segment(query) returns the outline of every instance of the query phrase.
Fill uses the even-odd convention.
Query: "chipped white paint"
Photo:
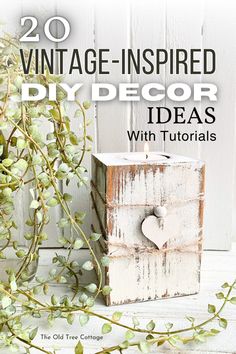
[[[204,164],[200,161],[179,156],[171,155],[166,160],[148,163],[131,161],[125,159],[126,154],[95,154],[93,158],[92,176],[94,211],[93,224],[95,231],[103,233],[104,238],[96,246],[95,250],[99,257],[104,253],[108,255],[110,259],[109,267],[104,274],[105,283],[110,285],[113,290],[110,296],[106,298],[106,305],[154,299],[164,297],[171,297],[196,293],[199,289],[200,267],[202,240],[203,207],[204,187]],[[153,217],[158,220],[154,215],[154,208],[164,205],[167,211],[165,218],[161,218],[156,224],[151,236],[145,237],[142,231],[142,224],[144,219]],[[119,275],[126,271],[126,280]]]

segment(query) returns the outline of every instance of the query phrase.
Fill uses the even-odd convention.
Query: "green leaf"
[[[132,317],[132,321],[135,328],[139,326],[140,324],[140,323],[137,317],[133,316],[135,317]]]
[[[39,206],[40,205],[38,201],[37,200],[33,200],[30,205],[30,208],[35,209],[37,209]]]
[[[230,303],[236,305],[236,297],[233,297],[230,299]]]
[[[94,305],[94,298],[92,297],[88,297],[88,299],[86,301],[86,305],[90,307],[93,307]]]
[[[89,271],[93,270],[94,266],[92,262],[90,261],[86,261],[82,266],[83,269]]]
[[[215,335],[216,335],[221,332],[218,330],[213,328],[212,330],[211,328],[211,333]]]
[[[229,288],[231,286],[226,282],[220,287],[225,288]]]
[[[79,321],[81,326],[82,326],[86,325],[89,320],[89,316],[86,314],[81,314],[79,317]]]
[[[215,313],[216,311],[216,307],[214,305],[208,304],[208,313]]]
[[[3,296],[2,301],[1,299],[2,308],[4,309],[11,305],[12,302],[10,297],[6,296]]]
[[[25,235],[24,233],[24,237],[26,240],[30,240],[33,239],[34,235],[30,233],[26,233]]]
[[[194,323],[195,319],[195,318],[190,316],[186,316],[186,318],[189,322]]]
[[[49,286],[46,282],[43,286],[43,292],[46,296],[48,294],[49,288]]]
[[[89,140],[91,142],[93,142],[93,138],[91,136],[87,135],[86,137],[88,141]]]
[[[219,321],[219,326],[225,329],[227,328],[228,323],[226,319],[222,318],[220,318]]]
[[[23,139],[25,138],[19,137],[18,136],[16,145],[18,149],[22,149],[26,148],[27,144],[25,140]]]
[[[55,109],[53,109],[49,110],[49,111],[54,119],[58,122],[60,121],[60,116],[59,111]]]
[[[11,188],[4,188],[2,192],[4,196],[8,198],[9,197],[12,195],[12,191]]]
[[[141,341],[138,346],[139,349],[142,353],[147,354],[150,352],[150,345],[145,341]]]
[[[15,167],[21,171],[25,171],[28,166],[28,165],[27,161],[23,159],[19,159],[14,165],[14,167]]]
[[[147,342],[148,341],[154,339],[154,336],[152,334],[148,334],[146,337]]]
[[[82,343],[79,341],[76,346],[75,349],[75,354],[84,354],[84,349]]]
[[[108,256],[104,256],[101,258],[101,262],[102,266],[107,267],[109,265],[110,261],[109,257]]]
[[[59,283],[63,284],[67,283],[67,281],[65,277],[64,276],[60,276],[59,281]]]
[[[73,248],[76,250],[77,250],[83,247],[84,244],[82,240],[80,239],[76,239],[78,240],[75,240]]]
[[[52,305],[56,306],[58,303],[58,301],[57,297],[53,294],[51,297],[51,301]]]
[[[101,236],[101,234],[96,233],[92,233],[90,238],[91,238],[92,241],[97,241]]]
[[[73,324],[75,318],[74,314],[68,314],[67,317],[67,323],[71,325]]]
[[[173,326],[173,323],[166,323],[165,326],[168,332]]]
[[[15,292],[17,289],[17,285],[15,280],[11,280],[10,285],[12,291]]]
[[[41,232],[39,235],[40,240],[44,241],[47,240],[48,240],[48,236],[45,232]]]
[[[38,164],[38,166],[42,165],[42,161],[43,161],[41,156],[37,154],[38,155],[34,155],[32,158],[32,165],[37,166]]]
[[[112,331],[112,327],[109,323],[105,323],[104,325],[103,323],[102,329],[102,333],[105,334],[110,333]]]
[[[16,256],[19,258],[23,258],[27,255],[26,254],[25,250],[21,249],[16,252]]]
[[[128,349],[129,345],[129,343],[127,340],[123,342],[119,345],[120,349]]]
[[[71,202],[73,198],[72,195],[68,194],[69,193],[64,193],[63,195],[63,199],[67,202]]]
[[[78,140],[77,136],[73,133],[71,132],[69,136],[70,141],[72,145],[78,145]]]
[[[62,228],[63,228],[69,225],[69,223],[67,219],[65,218],[61,218],[58,224],[59,227]]]
[[[79,299],[81,303],[85,303],[86,302],[88,298],[87,294],[83,293],[82,293],[79,298]]]
[[[79,117],[83,114],[82,113],[81,109],[77,109],[75,112],[74,117]]]
[[[199,341],[200,342],[204,343],[206,340],[205,336],[200,334],[199,334],[195,336],[195,339]]]
[[[32,330],[29,334],[29,338],[31,341],[36,337],[38,330],[38,328],[36,328]]]
[[[133,331],[129,330],[125,333],[125,339],[129,341],[133,339],[135,335]]]
[[[102,288],[102,294],[105,296],[109,295],[112,290],[110,286],[106,285]]]
[[[46,137],[47,140],[51,140],[55,139],[55,137],[54,133],[48,133]]]
[[[0,259],[6,259],[6,255],[1,251],[0,252]]]
[[[84,109],[86,109],[86,110],[90,108],[91,104],[92,103],[88,101],[84,101],[83,104]]]
[[[81,212],[76,211],[74,215],[75,215],[75,220],[80,222],[85,218],[86,214],[87,213]]]
[[[166,338],[160,338],[157,343],[157,346],[161,346],[162,345],[166,342]]]
[[[224,299],[224,295],[223,292],[220,292],[216,294],[217,299]]]
[[[49,314],[47,318],[47,320],[48,324],[52,327],[54,325],[55,319],[52,315],[53,314]]]
[[[112,320],[117,322],[121,319],[122,315],[122,312],[117,311],[115,312],[114,312],[112,316]]]
[[[150,331],[154,330],[155,326],[155,324],[153,320],[151,320],[147,325],[146,327],[148,331],[149,329]]]
[[[54,207],[59,204],[58,200],[55,198],[53,197],[51,198],[47,201],[47,205],[50,207]]]
[[[90,293],[95,293],[97,289],[97,285],[93,283],[90,284],[85,287],[87,291],[88,290]]]
[[[12,165],[13,161],[12,159],[7,158],[3,160],[2,163],[5,167],[8,167]]]

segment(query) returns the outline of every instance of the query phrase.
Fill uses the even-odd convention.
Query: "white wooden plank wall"
[[[155,48],[166,48],[166,4],[165,0],[159,0],[157,5],[157,1],[153,0],[146,2],[142,0],[132,1],[131,22],[131,43],[134,50],[140,49],[141,50],[148,48],[155,50]],[[153,102],[148,102],[144,100],[140,100],[139,102],[133,102],[132,106],[133,108],[132,113],[133,129],[142,131],[149,130],[155,133],[158,138],[159,132],[164,126],[152,125],[147,125],[148,117],[148,111],[147,107],[154,106]],[[164,65],[159,75],[151,74],[143,76],[133,73],[132,78],[132,82],[139,83],[143,85],[148,83],[157,82],[165,85],[165,78],[166,74],[165,69]],[[164,150],[164,144],[161,139],[157,139],[157,141],[150,141],[149,146],[150,150],[155,151],[157,150],[162,151]],[[145,142],[137,141],[134,145],[136,151],[143,151],[144,143]],[[165,102],[161,104],[165,105]]]
[[[95,48],[110,49],[110,55],[111,59],[116,59],[120,60],[121,56],[121,49],[124,48],[130,47],[130,10],[129,1],[125,2],[119,1],[100,0],[95,2]],[[116,99],[112,101],[99,103],[97,105],[97,118],[98,122],[97,139],[97,148],[98,152],[117,152],[129,150],[130,145],[126,136],[126,132],[131,123],[131,107],[130,103],[124,102],[120,102]],[[123,83],[130,82],[131,79],[129,75],[121,75],[120,64],[113,64],[112,68],[108,66],[110,70],[110,75],[97,75],[96,80],[98,82],[118,83],[123,82]]]
[[[121,82],[136,82],[143,84],[150,82],[159,82],[166,85],[176,81],[190,83],[202,81],[218,83],[221,98],[216,106],[217,122],[211,127],[184,126],[177,128],[183,131],[204,131],[210,128],[219,135],[215,143],[197,143],[163,142],[158,134],[158,141],[149,143],[152,150],[165,150],[203,159],[207,164],[205,230],[206,237],[205,247],[209,249],[230,249],[232,238],[236,233],[236,193],[234,171],[236,159],[235,134],[235,72],[236,46],[233,42],[232,37],[236,29],[236,20],[235,15],[236,5],[234,0],[228,0],[227,5],[221,0],[198,1],[194,0],[132,0],[123,2],[118,0],[85,1],[41,0],[36,2],[9,0],[0,16],[0,21],[7,23],[5,29],[10,32],[15,32],[20,14],[37,16],[41,20],[46,19],[53,15],[65,16],[71,23],[72,30],[69,39],[59,46],[70,49],[78,48],[82,51],[87,48],[109,48],[113,59],[120,59],[122,48],[142,49],[147,48],[214,48],[217,53],[217,72],[211,77],[201,77],[197,75],[169,75],[167,70],[163,70],[160,75],[122,75],[118,64],[112,64],[109,75],[82,75],[78,77],[66,75],[66,79],[68,83],[83,82],[87,86],[81,93],[80,100],[89,99],[89,89],[92,82],[108,82],[117,84]],[[130,103],[116,101],[93,104],[88,113],[90,117],[94,119],[94,123],[89,132],[94,138],[93,150],[100,152],[142,151],[144,142],[129,143],[126,131],[131,128],[139,130],[152,130],[158,133],[163,127],[147,126],[147,106],[155,106],[155,103],[140,102]],[[73,203],[73,210],[83,209],[88,213],[85,228],[89,233],[90,219],[90,207],[88,190],[83,187],[79,193],[74,183],[68,190],[78,196]],[[57,246],[56,237],[55,221],[61,212],[55,209],[49,229],[50,237],[47,247]],[[196,105],[191,102],[183,103],[188,113],[194,105],[203,112],[205,103]],[[160,105],[170,107],[181,105],[164,100]],[[78,118],[73,118],[72,127],[76,132],[79,126]],[[171,123],[165,125],[165,129],[173,132],[177,129]],[[85,159],[85,166],[90,174],[90,156]],[[42,42],[42,46],[53,47],[52,43]],[[71,105],[69,113],[73,114],[75,106]],[[65,190],[65,186],[60,186]]]
[[[200,152],[201,156],[206,162],[206,211],[205,215],[207,222],[207,246],[210,248],[229,249],[232,241],[232,236],[236,237],[236,204],[233,206],[233,197],[236,195],[235,182],[236,177],[234,172],[236,159],[235,150],[235,124],[236,112],[235,108],[236,92],[236,44],[231,36],[236,30],[236,4],[234,0],[227,1],[227,7],[223,0],[214,1],[209,0],[205,2],[205,18],[203,32],[203,47],[213,47],[217,54],[217,70],[214,75],[203,78],[207,82],[213,82],[217,84],[219,89],[219,101],[214,104],[217,119],[212,130],[217,133],[218,139],[213,143],[202,143],[200,147]]]

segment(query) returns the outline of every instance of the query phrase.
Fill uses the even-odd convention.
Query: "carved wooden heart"
[[[163,229],[160,224],[162,221],[155,216],[151,215],[144,219],[141,226],[142,231],[146,238],[147,238],[153,242],[158,248],[160,250],[163,246],[168,240],[169,239],[167,235],[163,230]]]

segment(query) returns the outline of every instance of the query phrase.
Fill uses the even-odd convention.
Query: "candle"
[[[124,157],[126,160],[140,162],[146,163],[153,162],[157,161],[156,162],[165,160],[169,158],[170,157],[166,155],[161,153],[155,152],[150,152],[148,143],[146,142],[144,145],[144,152],[137,152],[127,153],[125,157]]]

